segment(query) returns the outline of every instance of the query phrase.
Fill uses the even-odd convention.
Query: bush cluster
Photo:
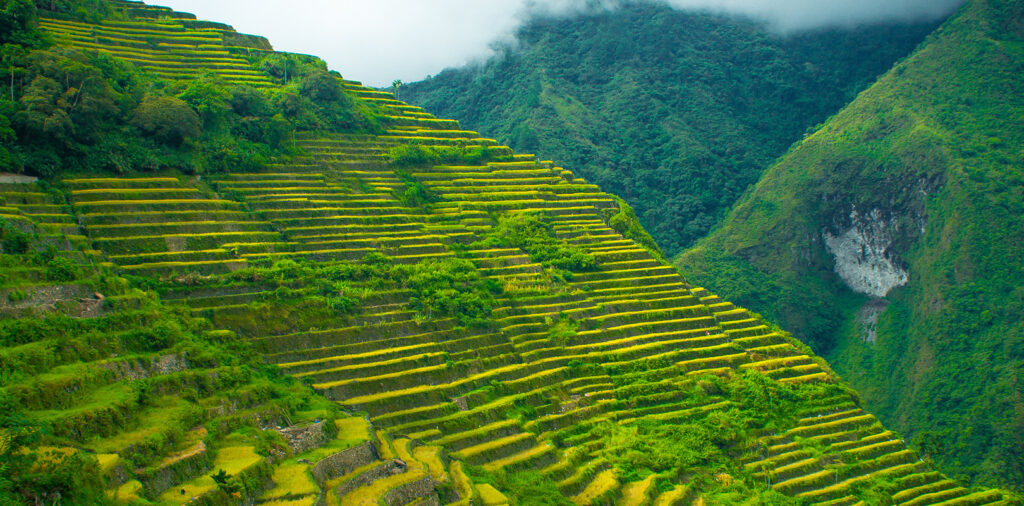
[[[24,0],[7,2],[5,22],[0,28],[4,62],[11,75],[0,84],[0,170],[48,177],[79,171],[117,173],[174,169],[192,173],[259,169],[273,156],[284,156],[296,151],[288,141],[295,130],[378,132],[380,127],[365,108],[357,104],[342,87],[340,74],[328,72],[323,61],[293,55],[271,54],[253,58],[253,64],[281,81],[281,86],[265,89],[227,83],[211,72],[188,81],[168,81],[105,54],[51,46],[46,36],[37,29],[35,6]],[[56,2],[44,7],[71,14],[84,2]],[[93,18],[106,10],[100,8],[89,15]]]

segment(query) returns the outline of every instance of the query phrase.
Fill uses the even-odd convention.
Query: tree
[[[16,72],[24,70],[20,68],[23,64],[23,60],[26,54],[24,46],[17,44],[4,44],[0,50],[0,56],[5,64],[9,67],[10,79],[10,99],[12,102],[16,100],[15,93],[15,82]]]
[[[215,74],[206,73],[198,78],[191,81],[188,86],[178,97],[190,105],[200,116],[204,129],[208,131],[218,131],[230,109],[231,95],[225,86]]]
[[[229,495],[233,495],[241,490],[241,486],[225,471],[223,469],[219,469],[217,473],[210,476],[217,485],[219,489]]]
[[[29,0],[0,0],[0,38],[0,43],[6,44],[10,43],[34,46],[40,42],[40,33],[35,29],[36,23],[36,12],[34,4]]]
[[[132,123],[144,133],[160,141],[172,146],[180,146],[185,140],[197,137],[201,132],[201,123],[199,115],[184,101],[174,97],[161,96],[157,97],[148,97],[142,101],[135,111]]]
[[[398,80],[393,81],[392,86],[394,91],[394,95],[396,100],[400,100],[400,89],[403,84],[403,83],[400,79]]]
[[[307,74],[303,79],[301,87],[303,95],[318,103],[326,103],[338,101],[342,99],[342,90],[338,79],[325,70],[321,69],[316,69]]]

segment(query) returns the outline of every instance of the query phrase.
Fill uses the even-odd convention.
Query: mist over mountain
[[[428,3],[412,0],[378,0],[373,2],[313,0],[282,2],[271,0],[244,1],[240,0],[167,0],[166,4],[177,9],[195,13],[205,19],[229,19],[238,30],[266,35],[279,50],[321,55],[333,69],[342,71],[345,76],[376,86],[388,86],[395,79],[413,82],[446,69],[483,61],[494,55],[493,46],[513,39],[517,30],[537,17],[571,17],[616,9],[636,2],[632,0],[487,0],[434,0]],[[746,16],[766,22],[775,30],[791,31],[889,21],[924,21],[938,19],[950,13],[962,0],[837,1],[823,2],[803,0],[772,1],[752,0],[639,0],[650,3],[671,4],[677,8]],[[352,47],[365,47],[367,51],[352,51]]]

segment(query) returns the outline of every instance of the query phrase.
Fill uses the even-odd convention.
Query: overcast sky
[[[516,28],[538,9],[559,15],[571,15],[585,4],[613,5],[616,0],[212,0],[159,0],[149,2],[196,14],[199,18],[231,24],[239,31],[267,36],[277,50],[307,53],[324,58],[332,69],[341,72],[346,78],[363,81],[366,85],[385,86],[397,78],[410,83],[446,69],[489,57],[492,42],[509,38]],[[825,25],[844,25],[889,19],[908,19],[943,16],[965,0],[665,0],[681,8],[696,8],[745,14],[765,19],[781,30],[797,30]]]

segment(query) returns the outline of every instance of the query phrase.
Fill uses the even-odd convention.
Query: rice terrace
[[[317,57],[274,50],[270,40],[169,8],[122,0],[4,0],[3,39],[0,138],[0,504],[516,505],[567,504],[590,505],[1021,505],[1020,482],[976,480],[894,431],[825,360],[772,319],[731,303],[680,270],[647,231],[631,205],[561,163],[513,148],[400,100],[399,87],[372,87],[342,76]],[[928,40],[956,34],[956,23],[992,23],[1021,14],[1024,3],[1010,0],[971,0]],[[1020,18],[1011,40],[993,41],[1020,57]]]

